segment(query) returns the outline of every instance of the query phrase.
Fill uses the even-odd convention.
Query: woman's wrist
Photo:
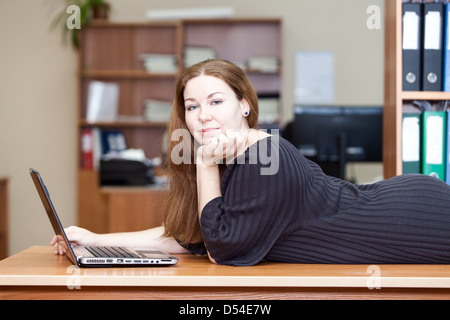
[[[216,160],[208,154],[207,153],[203,145],[197,149],[196,161],[195,164],[196,164],[198,168],[200,167],[211,168],[218,167],[218,164]]]

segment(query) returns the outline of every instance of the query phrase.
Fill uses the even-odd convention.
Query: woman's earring
[[[244,116],[248,116],[249,112],[247,111],[245,111],[244,114]]]

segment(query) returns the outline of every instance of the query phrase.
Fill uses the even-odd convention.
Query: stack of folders
[[[167,101],[163,101],[148,99],[144,101],[145,110],[144,111],[144,119],[153,122],[165,122],[169,121],[170,116],[172,108],[171,102]]]
[[[415,105],[421,109],[421,112],[415,113],[404,113],[402,122],[402,155],[403,173],[420,173],[433,176],[450,184],[450,117],[446,101],[444,106],[431,107],[431,104],[425,101],[414,101]]]
[[[423,3],[411,2],[403,2],[403,35],[402,39],[403,59],[403,91],[446,91],[450,92],[450,41],[449,43],[450,29],[449,17],[450,11],[450,4],[443,0]]]
[[[188,67],[203,61],[210,59],[214,59],[218,56],[217,55],[216,51],[212,48],[206,47],[186,47],[184,50],[184,63],[185,67]]]
[[[280,103],[279,98],[279,94],[275,93],[274,94],[269,93],[265,94],[258,94],[258,106],[259,110],[258,118],[261,123],[273,123],[279,120],[279,105]]]
[[[269,73],[278,72],[279,66],[279,60],[277,57],[273,56],[252,56],[254,57],[250,57],[247,63],[248,67],[248,71],[265,72]]]
[[[171,54],[141,54],[140,57],[147,72],[152,73],[173,73],[177,72],[177,60],[175,55]]]
[[[118,153],[127,149],[127,145],[124,133],[119,129],[102,129],[95,127],[83,127],[81,134],[81,167],[87,170],[98,169],[101,157],[108,154]]]

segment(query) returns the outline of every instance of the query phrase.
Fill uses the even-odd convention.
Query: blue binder
[[[443,91],[443,51],[444,39],[443,35],[444,27],[444,3],[424,3],[424,9],[423,13],[424,19],[423,69],[422,78],[423,76],[422,89],[424,91]]]
[[[445,6],[445,26],[443,34],[444,36],[444,46],[443,69],[443,91],[450,92],[450,52],[449,48],[450,44],[450,20],[449,22],[450,16],[450,3],[446,3]]]
[[[448,111],[447,114],[447,135],[446,158],[446,175],[445,180],[449,185],[450,183],[450,111]]]

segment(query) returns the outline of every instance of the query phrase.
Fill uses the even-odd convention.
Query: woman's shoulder
[[[274,135],[270,133],[269,134],[267,130],[263,130],[251,129],[249,133],[249,144],[250,146],[255,144],[262,140],[273,136]]]
[[[276,147],[281,146],[287,148],[295,148],[290,142],[285,139],[280,135],[278,130],[274,131],[260,130],[252,129],[249,135],[249,149],[252,147],[258,147],[262,146],[264,147],[268,145],[272,147]],[[268,141],[271,144],[267,144]]]
[[[289,142],[276,133],[269,133],[263,130],[254,130],[249,137],[250,145],[242,156],[237,158],[236,164],[245,164],[252,165],[253,170],[258,170],[261,175],[275,175],[280,171],[280,162],[286,162],[291,163],[292,161],[286,158],[301,156],[299,151]],[[287,166],[282,166],[282,169],[290,170]]]

